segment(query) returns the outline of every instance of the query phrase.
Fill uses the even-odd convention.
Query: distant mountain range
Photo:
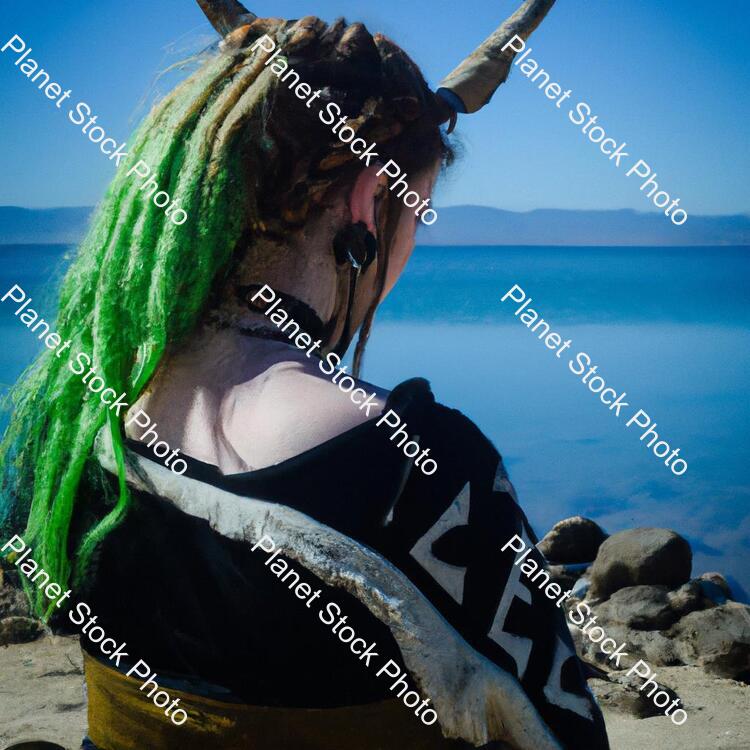
[[[438,209],[439,219],[432,227],[421,227],[417,243],[424,245],[660,245],[668,246],[703,245],[750,245],[750,215],[690,216],[682,227],[674,226],[664,214],[637,212],[629,209],[605,211],[539,209],[527,212],[514,212],[488,207],[465,205]],[[30,244],[75,243],[81,239],[93,210],[89,207],[43,209],[28,209],[0,205],[0,244]]]
[[[635,246],[652,245],[678,246],[695,245],[750,245],[750,215],[700,216],[691,215],[683,226],[675,226],[664,214],[639,212],[629,209],[600,211],[582,210],[541,209],[526,212],[514,212],[482,206],[465,205],[438,209],[439,219],[432,227],[422,229],[418,237],[419,244],[452,245],[599,245],[608,246],[631,245]]]

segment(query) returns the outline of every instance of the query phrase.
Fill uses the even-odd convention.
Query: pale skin
[[[144,409],[156,424],[159,437],[189,456],[215,466],[224,474],[243,472],[271,466],[306,451],[358,425],[368,418],[320,369],[318,360],[283,342],[243,335],[236,327],[205,327],[185,346],[166,360],[148,391],[131,407]],[[243,283],[266,283],[309,304],[325,322],[335,312],[336,275],[331,244],[333,234],[346,223],[362,221],[376,234],[376,213],[386,180],[376,175],[377,165],[361,171],[352,189],[316,223],[304,229],[285,246],[251,252],[240,271]],[[403,211],[390,251],[390,258],[381,302],[394,286],[413,252],[418,219],[411,210]],[[358,328],[375,296],[377,261],[360,277],[353,307],[353,326]],[[260,316],[227,302],[226,317],[243,325],[263,325],[272,330],[274,326]],[[413,187],[420,195],[429,196],[438,172],[439,165],[415,178]],[[376,407],[370,410],[370,420],[380,413],[389,392],[363,382],[364,391],[377,393]],[[134,424],[125,428],[128,436],[138,440],[143,430]]]

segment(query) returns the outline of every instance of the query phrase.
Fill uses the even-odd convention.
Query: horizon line
[[[541,207],[520,210],[504,208],[490,205],[470,203],[461,203],[444,206],[437,206],[435,210],[442,210],[462,208],[482,208],[516,214],[529,214],[542,211],[604,213],[628,213],[643,216],[660,216],[663,212],[657,210],[651,211],[643,211],[627,207],[615,208],[575,208]],[[58,206],[30,207],[13,204],[1,204],[0,209],[10,208],[28,211],[43,211],[83,209],[92,210],[96,209],[96,204],[84,205]],[[750,209],[744,212],[734,213],[716,213],[690,214],[694,218],[704,218],[737,217],[750,218]]]

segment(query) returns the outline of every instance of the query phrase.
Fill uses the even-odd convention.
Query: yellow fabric
[[[167,688],[171,700],[180,699],[178,706],[188,713],[188,720],[178,727],[149,698],[146,690],[140,691],[141,682],[103,664],[84,653],[84,664],[88,693],[89,737],[100,750],[323,750],[444,750],[456,747],[456,743],[443,738],[437,723],[428,728],[398,699],[359,706],[325,709],[312,709],[261,707],[222,702]]]

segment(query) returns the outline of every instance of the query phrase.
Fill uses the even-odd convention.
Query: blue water
[[[364,377],[387,388],[417,374],[428,378],[439,401],[462,410],[484,430],[502,453],[527,514],[541,535],[558,519],[578,513],[596,519],[609,533],[641,525],[672,528],[692,541],[695,574],[714,569],[731,576],[737,593],[750,590],[750,503],[747,382],[750,369],[750,254],[747,248],[722,248],[420,247],[400,282],[379,312],[366,357]],[[689,462],[685,475],[675,476],[639,440],[638,427],[625,427],[626,412],[618,419],[567,369],[568,358],[580,351],[587,352],[609,385],[628,394],[627,418],[640,407],[657,423],[656,431]],[[63,248],[52,246],[0,247],[0,295],[17,282],[34,296],[37,309],[53,312],[47,282],[60,267]],[[6,303],[0,311],[0,384],[12,383],[40,346],[9,312]],[[499,299],[515,283],[534,299],[531,304],[572,346],[559,360],[515,316],[513,303]]]

